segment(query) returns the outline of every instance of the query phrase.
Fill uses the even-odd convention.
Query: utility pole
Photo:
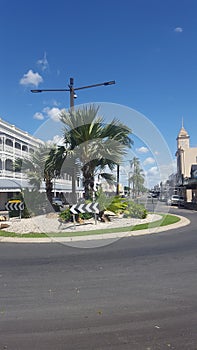
[[[96,84],[88,85],[80,87],[74,87],[74,78],[71,77],[70,80],[68,87],[68,89],[31,89],[32,94],[33,93],[50,92],[70,92],[70,108],[73,108],[74,106],[74,100],[77,96],[76,97],[75,91],[85,89],[102,86],[106,86],[115,84],[115,80]],[[74,204],[77,202],[76,193],[76,177],[75,170],[73,167],[72,186],[72,204]]]

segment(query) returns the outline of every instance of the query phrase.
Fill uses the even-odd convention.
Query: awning
[[[12,179],[4,178],[0,178],[0,192],[21,192],[21,190],[27,188],[31,190],[33,187],[34,186],[30,185],[28,180],[26,179],[16,179],[10,178]]]
[[[0,192],[21,192],[21,186],[17,181],[9,179],[5,178],[7,179],[3,178],[5,179],[0,179]]]

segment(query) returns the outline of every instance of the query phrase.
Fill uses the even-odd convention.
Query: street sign
[[[9,211],[19,210],[21,210],[19,211],[24,210],[24,203],[20,201],[21,202],[17,201],[8,201],[5,205],[5,209]]]
[[[92,202],[88,203],[78,203],[71,206],[70,210],[72,214],[87,213],[94,213],[98,214],[99,212],[99,204],[96,202]]]

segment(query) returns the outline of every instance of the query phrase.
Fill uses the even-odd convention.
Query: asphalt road
[[[197,349],[197,212],[187,211],[183,209],[171,209],[191,219],[191,225],[179,229],[156,234],[122,239],[102,248],[88,249],[78,249],[59,244],[16,244],[0,243],[0,349],[19,350],[58,350],[63,349],[74,350],[123,350],[157,350],[162,349],[192,350]]]

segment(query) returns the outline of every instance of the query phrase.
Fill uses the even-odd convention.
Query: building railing
[[[11,178],[10,177],[19,179],[23,179],[27,177],[26,176],[24,173],[9,171],[11,170],[2,170],[1,168],[0,173],[0,177],[7,177]]]

